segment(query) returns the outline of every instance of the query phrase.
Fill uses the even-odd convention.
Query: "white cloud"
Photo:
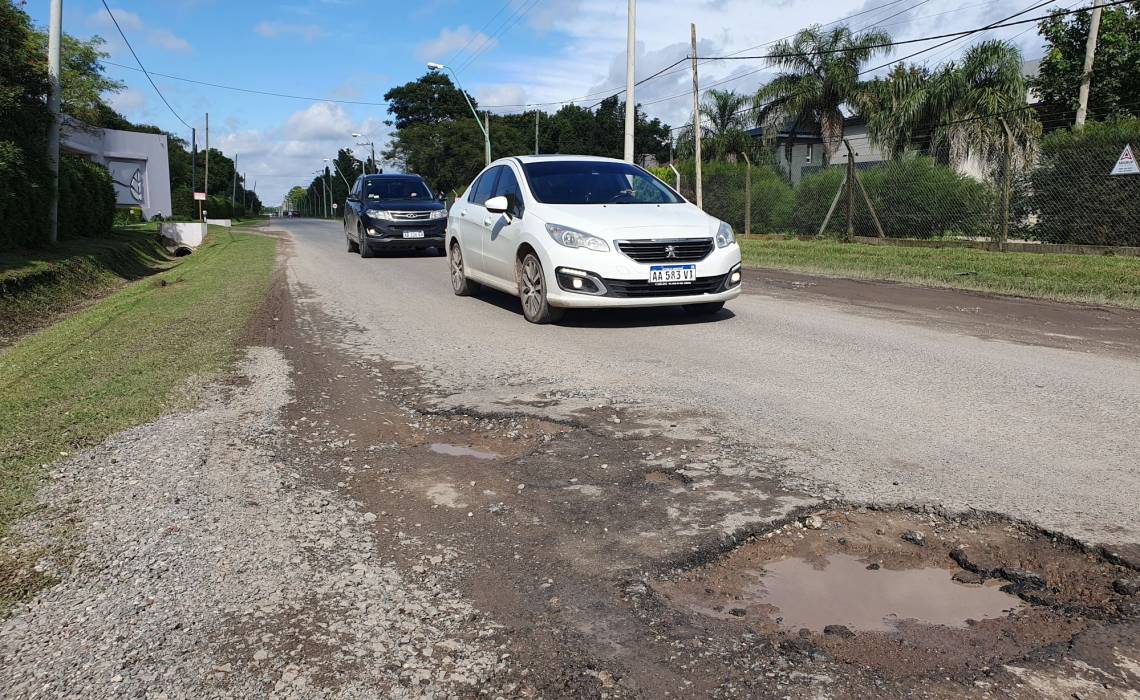
[[[217,137],[218,147],[231,156],[236,155],[240,170],[247,174],[251,186],[256,179],[262,200],[271,205],[278,204],[292,185],[306,185],[312,180],[314,171],[324,168],[323,159],[334,157],[340,148],[351,148],[361,157],[366,157],[368,147],[357,147],[351,133],[370,134],[364,140],[376,141],[378,156],[388,138],[388,127],[378,118],[355,120],[339,105],[328,103],[316,103],[290,115],[280,126],[263,129],[228,130]],[[351,182],[353,173],[343,173]]]
[[[309,43],[325,36],[325,31],[318,26],[309,24],[296,24],[277,21],[263,21],[254,26],[254,31],[261,36],[267,38],[277,38],[287,36],[296,36]]]
[[[455,29],[443,28],[438,36],[434,39],[419,43],[414,50],[416,58],[423,61],[442,61],[449,60],[452,55],[459,51],[463,51],[463,56],[468,57],[476,51],[488,51],[498,46],[498,40],[490,37],[482,32],[476,32],[465,24]]]
[[[146,106],[146,98],[145,93],[140,90],[131,88],[127,88],[119,92],[106,94],[105,97],[112,108],[121,113],[131,112],[136,113],[142,111]]]
[[[119,8],[112,8],[111,12],[129,41],[141,37],[144,43],[171,51],[187,52],[192,50],[190,43],[166,28],[148,25],[135,13]],[[108,43],[113,53],[117,53],[125,49],[111,19],[105,10],[99,9],[89,17],[90,21],[104,30],[109,38]]]

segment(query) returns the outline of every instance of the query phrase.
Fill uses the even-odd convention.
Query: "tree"
[[[1140,116],[1140,3],[1103,8],[1095,57],[1089,101],[1089,115],[1099,120],[1115,116]],[[1056,10],[1038,26],[1045,40],[1047,52],[1041,62],[1039,75],[1033,82],[1033,87],[1039,92],[1047,117],[1071,117],[1076,111],[1084,63],[1085,46],[1091,20],[1091,12],[1085,11],[1063,16],[1060,10]]]
[[[789,120],[802,127],[806,125],[818,126],[824,146],[824,160],[828,163],[844,137],[844,108],[853,109],[859,102],[865,85],[859,78],[863,65],[889,49],[881,45],[891,42],[890,34],[879,30],[855,34],[846,25],[825,31],[817,25],[797,32],[792,42],[780,41],[773,49],[769,65],[783,70],[772,81],[759,89],[753,99],[758,122],[765,126],[765,132],[777,130]]]
[[[729,160],[745,152],[751,156],[756,150],[754,140],[746,131],[752,120],[751,100],[748,96],[725,90],[709,90],[699,105],[701,118],[702,138],[702,160]],[[692,157],[695,148],[691,123],[680,131],[678,154],[682,157]]]
[[[1035,114],[1027,105],[1027,84],[1022,69],[1022,58],[1018,49],[1007,41],[992,40],[979,43],[967,50],[960,62],[951,62],[929,76],[921,71],[912,70],[894,74],[888,82],[864,93],[863,102],[874,106],[874,112],[868,121],[870,135],[896,156],[909,147],[918,145],[942,164],[958,167],[971,157],[985,166],[985,174],[990,175],[1006,160],[1005,150],[1012,135],[1012,165],[1022,168],[1031,160],[1041,128]]]
[[[107,78],[101,60],[111,56],[103,49],[105,42],[99,35],[83,41],[64,33],[61,44],[61,109],[63,113],[91,126],[110,126],[100,123],[114,112],[104,101],[104,96],[121,91],[126,86],[122,82]],[[48,41],[46,32],[38,31],[33,34],[35,51],[46,58]]]
[[[477,102],[469,95],[464,100],[464,92],[458,89],[446,74],[432,71],[416,80],[391,89],[385,93],[384,98],[389,104],[388,111],[394,117],[389,124],[401,129],[413,124],[424,124],[435,125],[459,119],[463,117],[473,118],[467,99],[477,108]]]

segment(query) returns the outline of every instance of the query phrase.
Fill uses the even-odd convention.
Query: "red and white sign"
[[[206,193],[202,192],[194,192],[194,200],[199,201],[205,201],[207,198]]]
[[[1127,144],[1124,149],[1116,164],[1110,174],[1114,176],[1117,175],[1140,175],[1140,167],[1137,162],[1130,144]]]

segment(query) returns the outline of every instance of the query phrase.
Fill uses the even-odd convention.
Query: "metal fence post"
[[[852,240],[854,235],[854,157],[849,147],[846,180],[847,191],[846,210],[846,236],[847,240]]]
[[[746,162],[745,202],[744,208],[745,212],[744,235],[751,235],[751,210],[752,204],[751,181],[751,161],[747,153],[741,153]]]

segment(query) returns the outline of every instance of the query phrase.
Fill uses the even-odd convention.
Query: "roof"
[[[619,163],[624,163],[624,160],[600,156],[576,155],[548,154],[550,155],[534,155],[514,156],[510,158],[524,163],[552,161],[591,161],[595,162],[599,161]]]

